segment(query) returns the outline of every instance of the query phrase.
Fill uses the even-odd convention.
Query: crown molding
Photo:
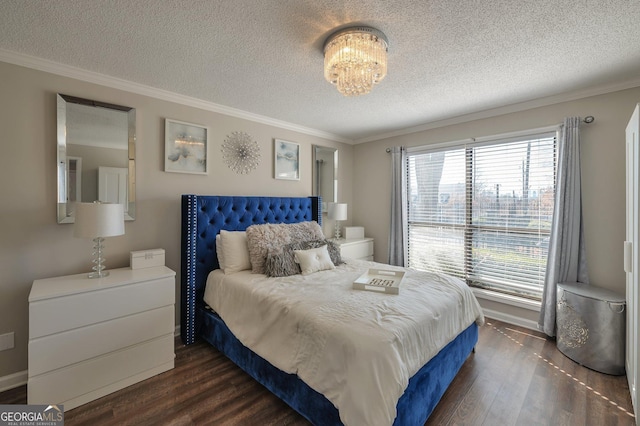
[[[371,136],[354,140],[353,144],[360,144],[419,132],[481,119],[489,118],[516,112],[519,112],[541,107],[562,103],[605,94],[637,87],[640,87],[640,77],[610,84],[606,84],[536,99],[494,108],[468,114],[453,117],[395,131]]]
[[[640,86],[640,77],[622,82],[601,85],[579,90],[499,107],[468,114],[452,117],[394,131],[356,139],[351,139],[335,134],[260,115],[164,90],[95,72],[48,60],[3,49],[0,49],[0,61],[58,75],[158,99],[226,115],[326,139],[353,145],[381,140],[428,130],[532,109],[628,89]]]
[[[3,49],[0,49],[0,61],[86,82],[108,87],[179,104],[251,121],[326,139],[338,142],[352,144],[353,140],[334,134],[316,129],[306,127],[237,109],[141,84],[91,71],[52,61]]]

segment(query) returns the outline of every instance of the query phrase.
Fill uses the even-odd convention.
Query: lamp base
[[[335,228],[334,239],[341,239],[340,226],[340,221],[336,220],[335,223]]]
[[[103,256],[104,245],[103,243],[105,238],[99,237],[93,239],[94,245],[93,252],[94,258],[93,263],[95,264],[92,269],[94,272],[90,273],[87,277],[91,279],[96,278],[101,278],[105,277],[109,275],[109,271],[104,271],[104,261],[106,260]]]

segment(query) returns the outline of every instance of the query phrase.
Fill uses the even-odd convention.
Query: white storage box
[[[154,249],[138,251],[130,251],[130,265],[131,269],[137,269],[161,266],[165,266],[165,250],[158,248],[159,249]]]
[[[347,239],[360,239],[364,238],[364,227],[350,226],[352,227],[345,227],[344,230],[345,235],[344,238]]]

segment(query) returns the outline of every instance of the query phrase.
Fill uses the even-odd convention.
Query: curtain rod
[[[583,122],[587,124],[593,123],[595,121],[595,117],[590,115],[582,119],[581,122]],[[391,148],[388,147],[385,149],[386,153],[390,153],[391,152]]]

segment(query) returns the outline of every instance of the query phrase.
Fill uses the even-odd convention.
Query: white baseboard
[[[490,309],[483,308],[483,312],[486,317],[493,318],[500,321],[515,325],[535,331],[539,331],[537,322],[520,317],[508,314],[498,311]]]
[[[26,384],[28,379],[28,369],[23,371],[19,372],[5,376],[0,377],[0,392],[15,388],[22,385]]]

